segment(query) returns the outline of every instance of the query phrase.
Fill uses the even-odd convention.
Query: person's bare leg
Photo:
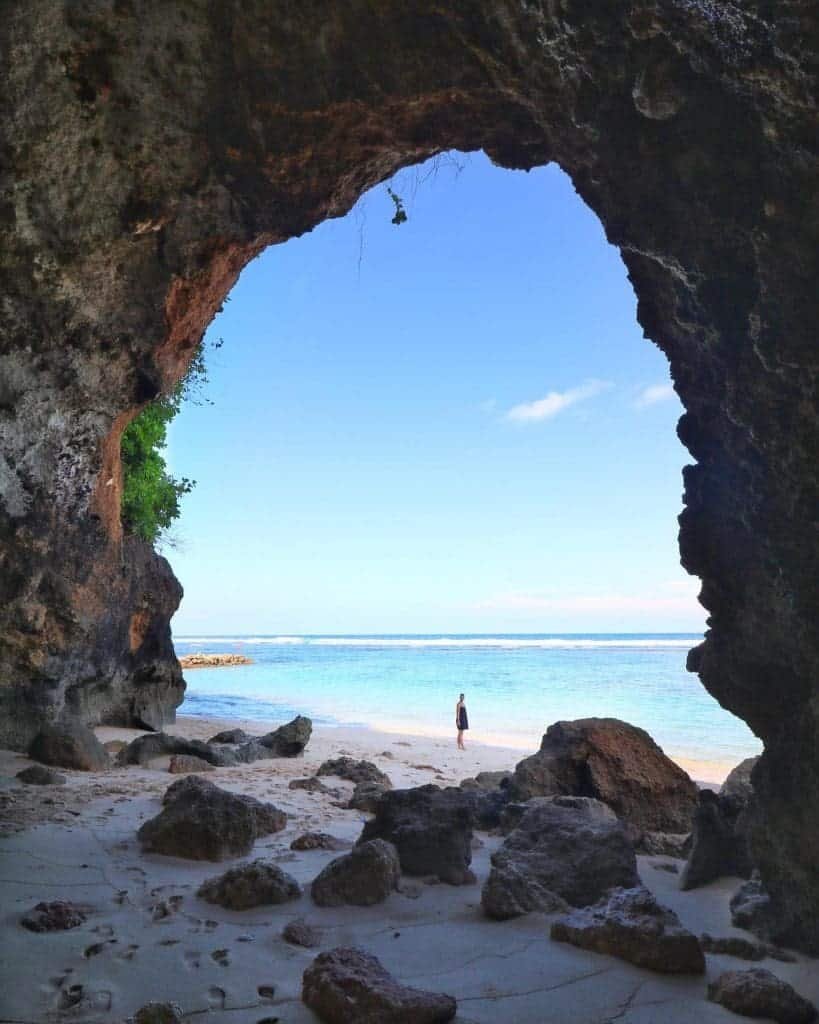
[[[457,745],[459,749],[464,749],[463,738],[463,731],[458,729],[457,741]]]

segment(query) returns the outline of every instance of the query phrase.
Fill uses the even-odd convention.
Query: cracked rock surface
[[[2,21],[0,272],[4,299],[0,351],[0,740],[22,751],[44,723],[67,711],[87,721],[161,727],[171,721],[185,689],[168,626],[182,595],[168,562],[120,530],[120,433],[143,404],[176,381],[241,270],[256,254],[348,211],[361,193],[398,169],[448,149],[485,150],[499,165],[523,169],[558,161],[621,253],[637,296],[639,323],[665,353],[685,412],[677,430],[695,462],[685,470],[679,545],[684,566],[702,579],[701,601],[709,613],[709,633],[688,661],[711,693],[764,741],[766,751],[754,771],[753,859],[769,892],[776,937],[819,951],[819,591],[815,519],[819,493],[819,353],[815,337],[819,269],[815,70],[819,16],[813,0],[727,2],[634,0],[615,4],[521,3],[516,0],[468,0],[463,4],[293,5],[283,18],[275,5],[231,0],[216,4],[23,0],[7,4]]]

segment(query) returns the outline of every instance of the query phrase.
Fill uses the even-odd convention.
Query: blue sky
[[[528,174],[497,169],[480,153],[441,161],[436,175],[427,167],[402,171],[391,185],[405,200],[409,220],[395,227],[385,185],[368,192],[349,215],[267,251],[247,268],[207,336],[224,338],[224,347],[210,357],[210,406],[188,406],[172,426],[168,456],[173,472],[198,480],[175,531],[180,546],[168,555],[186,591],[174,634],[253,633],[700,631],[706,615],[695,600],[699,584],[680,569],[676,538],[683,464],[691,460],[674,435],[681,408],[671,389],[666,358],[643,337],[635,319],[635,298],[617,250],[607,244],[600,224],[554,165]]]

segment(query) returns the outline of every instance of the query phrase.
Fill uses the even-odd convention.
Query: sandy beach
[[[457,997],[458,1021],[527,1024],[620,1021],[636,1024],[729,1022],[738,1018],[705,999],[706,982],[723,971],[749,966],[731,957],[710,954],[705,978],[656,975],[621,961],[551,941],[548,914],[534,913],[503,923],[488,920],[480,911],[480,890],[501,837],[478,832],[472,866],[479,884],[454,887],[405,876],[400,890],[376,907],[319,908],[309,899],[308,884],[337,852],[290,850],[291,840],[306,830],[322,830],[353,843],[367,816],[342,807],[353,784],[328,778],[336,795],[288,789],[290,780],[312,774],[325,759],[343,754],[367,758],[389,775],[395,787],[454,784],[478,771],[511,768],[520,757],[518,750],[475,743],[458,753],[453,740],[414,737],[366,729],[318,728],[303,755],[214,770],[206,776],[223,788],[271,801],[289,815],[285,830],[258,841],[249,857],[214,865],[143,853],[135,835],[141,823],[159,812],[161,795],[176,777],[167,773],[167,759],[157,759],[148,767],[115,767],[100,773],[65,772],[67,784],[61,787],[22,786],[13,776],[31,762],[22,754],[0,752],[2,922],[1,1019],[18,1024],[64,1020],[105,1023],[125,1020],[149,1000],[173,1000],[190,1020],[202,1015],[212,1022],[316,1022],[300,998],[301,975],[320,950],[290,946],[281,936],[285,924],[299,917],[322,929],[321,949],[357,945],[376,955],[401,982]],[[306,888],[298,902],[234,912],[205,902],[195,894],[199,884],[232,866],[260,856],[281,865]],[[746,935],[731,926],[727,903],[740,880],[727,878],[688,893],[681,892],[669,858],[639,857],[641,879],[695,934]],[[20,927],[20,916],[41,900],[68,899],[84,908],[88,920],[71,931],[35,934]],[[819,1000],[819,964],[799,955],[793,963],[762,962],[809,999]],[[223,727],[243,724],[182,718],[169,732],[203,740]],[[102,742],[135,738],[135,730],[98,728]],[[245,724],[249,731],[262,732],[259,723]]]

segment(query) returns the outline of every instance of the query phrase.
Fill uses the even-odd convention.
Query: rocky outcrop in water
[[[536,4],[499,0],[458,4],[295,5],[283,19],[274,7],[227,2],[200,6],[31,1],[8,4],[2,19],[0,266],[4,304],[0,342],[0,742],[23,750],[45,722],[69,712],[84,720],[159,728],[171,721],[184,689],[168,626],[182,593],[166,561],[120,529],[121,431],[143,405],[180,378],[207,326],[245,265],[261,251],[348,211],[361,193],[399,168],[451,148],[484,150],[502,167],[529,168],[557,161],[618,246],[636,293],[638,321],[669,358],[674,385],[686,411],[677,429],[695,464],[685,468],[679,548],[685,568],[701,577],[709,633],[688,662],[712,694],[765,741],[765,753],[755,772],[756,809],[750,839],[783,938],[819,951],[819,753],[816,508],[819,491],[819,352],[815,343],[819,242],[813,203],[817,184],[815,62],[818,16],[813,2]]]

